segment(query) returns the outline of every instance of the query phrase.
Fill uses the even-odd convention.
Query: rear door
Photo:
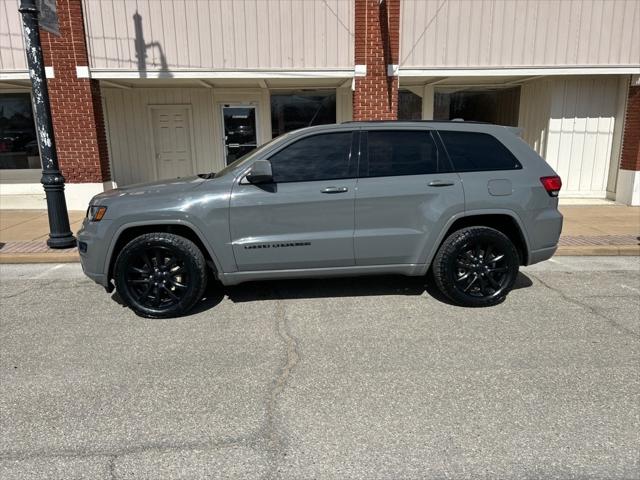
[[[434,245],[450,217],[464,211],[464,194],[459,176],[453,173],[448,160],[431,131],[423,128],[417,129],[396,130],[372,129],[362,133],[360,149],[361,154],[355,206],[355,229],[354,246],[357,265],[414,264],[424,262],[427,246]]]
[[[275,183],[266,185],[253,185],[238,180],[233,187],[230,212],[230,224],[234,255],[239,271],[292,269],[353,266],[355,262],[353,245],[355,188],[356,184],[356,156],[351,154],[353,139],[353,132],[317,133],[300,139],[269,156]]]

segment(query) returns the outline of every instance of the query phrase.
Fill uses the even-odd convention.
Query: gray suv
[[[561,181],[549,165],[520,138],[514,128],[467,122],[351,122],[302,129],[283,135],[245,155],[217,173],[137,185],[108,191],[93,198],[77,239],[84,273],[111,292],[115,286],[123,301],[138,314],[147,317],[169,317],[185,313],[199,301],[209,280],[231,285],[253,280],[310,277],[352,276],[374,274],[433,275],[436,285],[453,303],[473,307],[491,306],[503,301],[516,279],[519,267],[546,260],[555,253],[563,219],[557,208]]]

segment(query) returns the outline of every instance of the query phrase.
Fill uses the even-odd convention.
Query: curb
[[[597,245],[595,246],[559,246],[554,256],[640,256],[640,245]]]
[[[596,246],[560,246],[554,256],[640,256],[640,245],[600,245]],[[81,261],[77,252],[62,253],[54,252],[52,253],[12,253],[0,254],[0,264],[22,264],[45,263],[75,263]]]
[[[75,263],[80,261],[79,254],[75,252],[71,253],[14,253],[0,254],[0,264],[23,264],[46,263]]]

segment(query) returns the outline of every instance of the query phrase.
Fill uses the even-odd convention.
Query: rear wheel
[[[452,233],[442,244],[434,260],[433,267],[434,278],[438,287],[450,300],[460,305],[472,307],[482,307],[495,305],[503,301],[515,283],[519,267],[519,257],[515,247],[508,237],[499,231],[488,227],[467,227]]]
[[[191,241],[178,235],[159,232],[142,235],[130,241],[122,250],[117,258],[114,271],[116,288],[123,301],[139,315],[150,318],[161,318],[178,316],[187,312],[201,299],[206,283],[207,275],[205,258],[199,248]]]

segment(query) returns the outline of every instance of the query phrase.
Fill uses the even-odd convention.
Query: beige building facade
[[[71,208],[83,208],[91,195],[106,188],[221,169],[236,157],[282,133],[309,125],[353,120],[356,80],[371,72],[373,59],[364,58],[356,40],[383,26],[355,21],[359,11],[385,7],[377,0],[192,0],[77,0],[81,9],[86,61],[76,61],[74,75],[98,84],[108,147],[110,182],[78,182],[68,177],[67,196]],[[638,175],[621,172],[620,165],[627,99],[640,74],[640,2],[633,0],[399,0],[397,53],[385,60],[388,77],[398,82],[398,119],[486,121],[521,127],[523,137],[563,177],[562,197],[594,201],[612,200],[632,204]],[[4,112],[23,109],[29,90],[16,0],[0,0],[0,102],[4,102]],[[0,207],[42,208],[44,196],[39,191],[37,149],[6,140],[0,151],[8,159],[0,163]],[[22,161],[12,149],[24,149]],[[62,0],[59,5],[73,4],[75,0]],[[56,77],[55,65],[47,74]]]

